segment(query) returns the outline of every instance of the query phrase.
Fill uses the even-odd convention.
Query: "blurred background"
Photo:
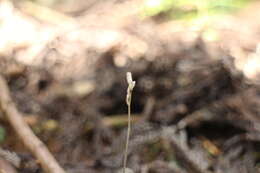
[[[57,160],[70,173],[114,173],[121,169],[125,143],[127,123],[127,107],[125,101],[127,85],[125,74],[130,70],[137,83],[133,91],[132,110],[132,130],[130,142],[128,166],[136,173],[245,173],[260,172],[260,135],[260,89],[259,85],[260,77],[260,1],[254,0],[112,0],[0,0],[0,72],[6,79],[17,107],[35,133],[48,147]],[[38,173],[43,172],[38,162],[20,141],[8,123],[1,117],[0,124],[0,140],[2,148],[15,152],[21,159],[23,163],[17,170],[26,173]]]

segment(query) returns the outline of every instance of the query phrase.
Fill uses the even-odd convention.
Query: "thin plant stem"
[[[132,104],[128,105],[128,126],[127,133],[126,144],[125,148],[124,161],[124,168],[123,173],[127,173],[125,172],[126,168],[127,161],[128,149],[129,141],[131,130],[131,105]]]
[[[127,79],[128,85],[127,92],[126,101],[128,108],[128,125],[127,134],[125,150],[124,157],[123,169],[123,173],[126,173],[126,167],[127,161],[128,149],[130,136],[131,130],[131,102],[132,92],[135,85],[135,81],[132,80],[132,76],[130,72],[127,72]]]

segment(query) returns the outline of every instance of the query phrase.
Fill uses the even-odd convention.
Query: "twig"
[[[13,166],[7,161],[4,159],[0,157],[0,173],[17,173],[17,172]]]
[[[14,166],[17,168],[19,168],[21,164],[21,160],[16,153],[8,151],[9,150],[5,150],[1,148],[0,149],[0,161],[1,159],[2,158],[9,162]]]
[[[4,113],[6,118],[10,124],[14,129],[23,142],[26,147],[30,150],[39,161],[41,164],[45,172],[50,173],[65,173],[65,171],[59,165],[55,159],[44,144],[43,142],[38,139],[29,127],[25,122],[24,119],[21,114],[17,109],[15,105],[10,96],[10,92],[7,84],[4,78],[0,75],[0,108],[3,113]]]
[[[167,140],[170,140],[172,148],[173,147],[174,148],[176,155],[178,158],[183,164],[183,165],[188,172],[197,173],[209,173],[211,172],[207,170],[208,166],[208,159],[201,153],[191,149],[187,146],[185,133],[183,134],[176,134],[176,132],[178,128],[175,126],[170,126],[168,127],[164,127],[162,131],[162,133]]]
[[[103,118],[102,121],[103,124],[108,127],[117,127],[125,125],[128,123],[128,115],[121,114],[123,115],[117,115],[106,117]],[[131,114],[131,120],[132,122],[136,122],[140,120],[141,118],[142,117],[138,114]]]
[[[123,167],[123,173],[126,173],[126,167],[128,151],[129,140],[130,136],[131,128],[131,100],[133,88],[135,87],[135,81],[132,80],[132,76],[131,72],[127,72],[126,76],[128,84],[127,92],[126,101],[128,108],[128,125],[127,134],[125,150],[124,160]]]

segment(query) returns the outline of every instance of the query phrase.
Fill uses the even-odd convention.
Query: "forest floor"
[[[255,2],[236,13],[213,21],[206,25],[189,25],[183,21],[167,20],[162,16],[141,18],[139,14],[140,2],[133,0],[88,1],[80,0],[76,3],[66,3],[49,8],[29,1],[12,1],[5,0],[0,2],[0,73],[7,82],[13,101],[26,122],[41,141],[43,141],[60,164],[67,172],[76,173],[115,173],[122,167],[122,163],[126,136],[127,118],[127,107],[125,102],[127,86],[126,72],[131,71],[136,84],[133,92],[132,105],[132,130],[130,141],[128,166],[136,173],[245,173],[260,172],[260,109],[260,75],[260,37],[259,2]],[[0,138],[2,148],[16,153],[23,163],[17,168],[18,172],[31,173],[43,172],[39,162],[17,136],[12,126],[5,119],[1,118]]]

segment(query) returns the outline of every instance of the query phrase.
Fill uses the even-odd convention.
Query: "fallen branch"
[[[25,122],[24,119],[21,114],[17,109],[15,105],[10,96],[10,92],[7,84],[4,78],[0,75],[0,107],[1,111],[5,114],[5,117],[18,135],[20,137],[24,144],[33,154],[39,161],[43,168],[45,172],[50,173],[65,173],[65,171],[59,165],[48,149],[41,140],[40,141]]]

